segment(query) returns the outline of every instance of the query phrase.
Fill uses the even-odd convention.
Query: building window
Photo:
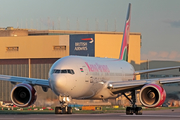
[[[53,50],[66,50],[66,46],[53,46]]]
[[[6,51],[19,51],[19,47],[6,47]]]

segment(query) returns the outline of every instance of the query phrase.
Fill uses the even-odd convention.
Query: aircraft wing
[[[151,69],[143,70],[135,71],[135,75],[147,73],[154,72],[167,70],[176,69],[180,68],[180,66],[175,66],[173,67],[167,67],[161,68]]]
[[[45,79],[40,79],[32,78],[22,77],[14,76],[4,75],[0,75],[0,80],[9,81],[12,83],[25,83],[33,85],[38,85],[44,87],[51,87],[49,85],[49,81]]]
[[[114,93],[125,92],[135,89],[139,89],[143,87],[144,85],[149,84],[159,84],[159,85],[163,84],[172,83],[176,83],[180,82],[180,77],[174,77],[170,78],[160,78],[150,79],[136,80],[132,81],[118,82],[110,82],[108,83],[108,87],[106,88],[110,89],[110,91]]]

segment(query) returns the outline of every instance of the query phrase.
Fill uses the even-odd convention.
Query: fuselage
[[[51,68],[49,72],[49,83],[52,90],[56,95],[71,96],[72,98],[79,99],[83,98],[84,99],[88,98],[89,99],[104,99],[115,96],[111,93],[107,90],[107,83],[111,82],[111,81],[115,82],[116,81],[129,81],[133,80],[134,76],[134,69],[132,65],[125,61],[116,59],[104,58],[89,57],[73,56],[66,56],[56,61]]]

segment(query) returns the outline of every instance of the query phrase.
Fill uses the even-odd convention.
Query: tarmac
[[[180,118],[180,108],[176,109],[161,110],[151,111],[143,111],[143,115],[125,115],[125,113],[115,113],[97,114],[1,114],[0,116],[0,120],[121,120],[142,120],[168,120],[170,119],[175,120],[179,120]]]

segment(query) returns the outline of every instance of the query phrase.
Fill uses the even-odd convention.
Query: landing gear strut
[[[56,107],[55,108],[55,114],[72,114],[72,107],[68,107],[68,103],[70,102],[71,98],[70,97],[60,96],[59,95],[60,106]]]
[[[133,107],[127,107],[126,110],[126,115],[133,115],[134,112],[136,115],[142,115],[142,107],[137,107],[135,103],[136,103],[136,94],[134,89],[132,92],[131,90],[131,100],[125,93],[121,93],[131,102],[132,106]]]

